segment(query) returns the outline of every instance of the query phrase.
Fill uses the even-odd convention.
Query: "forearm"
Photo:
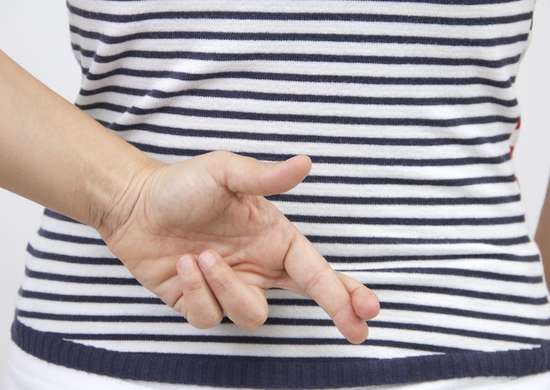
[[[543,260],[545,273],[547,283],[550,289],[550,181],[546,193],[545,199],[541,213],[535,237],[535,239],[540,249]]]
[[[110,132],[88,115],[49,89],[0,51],[0,186],[97,229],[104,223],[104,216],[109,214],[113,207],[118,204],[129,186],[136,185],[147,168],[154,165],[155,161],[120,137]]]

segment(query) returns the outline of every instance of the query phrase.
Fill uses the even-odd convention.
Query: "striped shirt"
[[[137,282],[92,228],[47,208],[27,246],[25,277],[20,288],[11,338],[26,351],[47,361],[91,372],[137,380],[239,387],[322,388],[412,382],[472,376],[520,376],[550,370],[550,307],[539,250],[529,234],[511,155],[521,122],[514,81],[530,36],[534,0],[232,0],[67,0],[72,48],[82,71],[82,83],[75,104],[111,130],[154,158],[172,163],[220,148],[272,162],[307,153],[314,160],[310,175],[291,191],[267,197],[293,222],[337,271],[343,272],[369,286],[381,300],[380,314],[370,322],[369,339],[357,346],[346,341],[316,302],[283,289],[268,289],[269,319],[253,333],[240,329],[227,318],[213,329],[196,329]]]

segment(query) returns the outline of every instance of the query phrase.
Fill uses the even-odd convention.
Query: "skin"
[[[187,319],[191,325],[201,328],[216,326],[226,314],[239,328],[252,330],[264,323],[268,313],[265,291],[272,287],[285,288],[312,299],[323,308],[346,339],[355,345],[364,342],[368,335],[367,320],[376,316],[381,308],[376,295],[359,281],[336,271],[292,223],[264,196],[287,191],[301,182],[311,169],[311,161],[308,156],[299,155],[278,163],[265,162],[225,151],[214,151],[172,164],[153,159],[50,90],[0,51],[0,186],[95,228],[108,246],[139,282]],[[198,259],[214,259],[210,267],[199,268]]]

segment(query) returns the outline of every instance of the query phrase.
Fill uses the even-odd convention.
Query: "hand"
[[[184,316],[193,325],[200,328],[211,327],[220,322],[225,314],[237,325],[245,329],[254,329],[265,322],[269,311],[264,290],[273,287],[289,289],[314,300],[327,312],[340,332],[352,343],[362,343],[369,333],[365,320],[378,315],[379,305],[376,295],[359,281],[333,270],[330,265],[279,209],[264,196],[288,191],[302,181],[311,168],[311,160],[306,156],[295,156],[283,162],[265,162],[226,151],[215,151],[173,164],[156,163],[136,175],[124,193],[109,212],[105,213],[99,232],[110,249],[124,264],[139,282]],[[213,266],[200,270],[196,262],[195,254]]]

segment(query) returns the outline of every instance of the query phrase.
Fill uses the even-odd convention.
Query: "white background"
[[[550,0],[538,0],[535,13],[534,31],[530,45],[522,64],[517,84],[519,101],[522,109],[522,130],[514,155],[515,164],[527,213],[527,220],[532,236],[534,234],[545,192],[550,170],[550,127],[548,123],[550,107],[550,22]],[[72,102],[79,89],[80,76],[79,69],[70,49],[66,7],[63,0],[3,0],[0,4],[0,48],[49,87]],[[13,314],[13,305],[19,283],[23,274],[23,255],[28,237],[37,228],[42,209],[39,205],[0,188],[0,379],[5,366],[5,354],[9,339],[9,327]]]

